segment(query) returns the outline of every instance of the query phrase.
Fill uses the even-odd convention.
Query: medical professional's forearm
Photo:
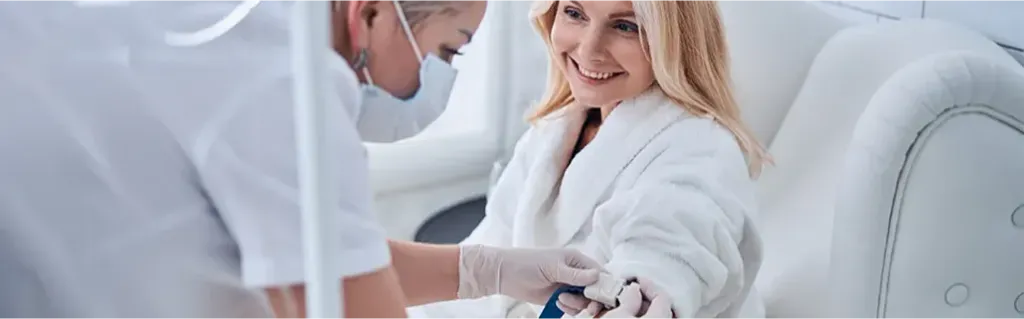
[[[343,291],[344,317],[353,318],[403,318],[407,316],[405,310],[406,304],[393,267],[385,267],[372,272],[346,278],[342,282]],[[306,294],[305,285],[297,284],[287,287],[266,288],[268,300],[276,317],[281,318],[306,318]]]
[[[435,302],[457,299],[457,294],[459,283],[459,262],[460,254],[459,247],[455,245],[438,245],[393,240],[389,242],[392,258],[392,264],[396,272],[401,286],[405,294],[405,299],[409,306],[420,305]]]

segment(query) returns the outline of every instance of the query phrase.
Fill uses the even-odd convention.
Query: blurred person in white
[[[518,142],[513,157],[491,192],[484,220],[464,242],[509,247],[576,247],[599,261],[618,280],[640,279],[648,281],[654,294],[667,296],[676,317],[757,316],[759,301],[749,292],[761,262],[761,243],[750,217],[756,208],[753,183],[768,155],[742,121],[731,89],[726,42],[717,3],[702,1],[541,1],[532,10],[532,20],[547,45],[553,65],[548,81],[548,90],[530,118],[531,126]],[[537,308],[517,300],[499,297],[477,304],[459,303],[462,310],[516,317],[536,317]],[[584,297],[566,294],[559,297],[559,307],[569,314],[576,314],[597,299],[587,290]]]
[[[305,289],[293,109],[290,34],[292,2],[2,2],[0,10],[0,182],[0,317],[233,317],[302,316]],[[487,4],[482,2],[352,1],[332,5],[336,48],[323,50],[331,61],[331,85],[336,91],[328,112],[342,125],[332,125],[325,151],[342,170],[321,173],[339,184],[338,205],[328,219],[338,230],[326,263],[344,291],[346,317],[402,317],[406,305],[501,294],[540,304],[561,284],[588,285],[597,281],[599,264],[571,249],[514,249],[467,245],[428,245],[387,240],[371,211],[367,159],[361,140],[391,141],[411,136],[435,119],[445,105],[455,73],[448,64],[477,29]]]

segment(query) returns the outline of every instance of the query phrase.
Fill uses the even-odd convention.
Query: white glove
[[[557,306],[565,313],[575,316],[582,310],[588,307],[593,300],[607,307],[614,307],[617,303],[617,299],[624,288],[624,284],[625,280],[608,273],[600,274],[598,282],[590,286],[586,286],[582,295],[568,294],[562,294],[558,296]],[[597,313],[592,311],[591,313]]]
[[[463,299],[473,299],[498,294],[505,295],[518,300],[540,305],[544,304],[553,292],[562,285],[588,286],[597,282],[602,268],[600,264],[575,249],[502,248],[479,245],[468,245],[460,247],[458,298]]]
[[[655,291],[654,286],[648,282],[641,280],[642,281],[632,283],[625,288],[622,293],[618,294],[618,308],[613,309],[598,318],[605,319],[671,319],[675,318],[672,313],[672,303],[666,294]],[[650,305],[645,305],[644,297],[650,300]]]

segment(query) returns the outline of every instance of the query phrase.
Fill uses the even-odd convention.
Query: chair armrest
[[[844,317],[1000,317],[1018,315],[1014,307],[1014,297],[1020,294],[1020,278],[1024,278],[1024,253],[1008,247],[1019,247],[1020,226],[1012,225],[1012,214],[1024,201],[1020,192],[1024,185],[1024,68],[975,52],[949,52],[928,56],[897,71],[874,95],[857,122],[840,177],[835,212],[831,265],[832,315]]]

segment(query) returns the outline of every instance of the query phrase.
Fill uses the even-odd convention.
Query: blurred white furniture
[[[952,52],[925,57],[899,70],[876,92],[857,121],[838,180],[830,288],[833,299],[832,314],[845,317],[1016,317],[1024,313],[1024,134],[1024,72],[1001,63],[992,56],[976,52]]]
[[[1024,118],[1024,71],[1005,51],[977,33],[942,22],[922,20],[851,26],[805,2],[721,2],[731,47],[737,94],[747,120],[775,158],[776,166],[767,168],[759,183],[760,219],[765,246],[765,261],[756,284],[770,317],[976,316],[1009,316],[1024,310],[1024,276],[1020,266],[1024,259],[1024,207],[1012,221],[1011,215],[1024,201],[1024,137],[1019,120]],[[830,294],[839,302],[829,307]]]

